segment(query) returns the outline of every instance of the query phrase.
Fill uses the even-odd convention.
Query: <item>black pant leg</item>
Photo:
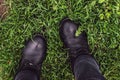
[[[94,58],[89,55],[82,55],[78,57],[75,62],[74,67],[74,71],[75,79],[78,80],[105,80],[105,79],[101,73],[98,65]]]
[[[32,71],[28,70],[25,70],[20,72],[16,75],[15,80],[39,80],[37,74]]]
[[[32,65],[26,65],[22,67],[20,66],[15,76],[14,80],[40,80],[40,70],[42,69],[38,68],[36,67],[38,66]]]

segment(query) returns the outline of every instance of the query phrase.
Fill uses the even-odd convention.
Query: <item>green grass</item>
[[[40,32],[44,34],[45,37],[46,35],[48,46],[47,57],[43,65],[41,78],[44,80],[74,80],[74,78],[70,69],[70,67],[67,60],[67,51],[62,48],[63,44],[60,40],[59,35],[58,29],[59,31],[59,23],[62,18],[66,16],[80,24],[80,28],[77,32],[77,35],[81,30],[85,30],[87,32],[90,46],[93,54],[95,55],[95,57],[100,64],[102,73],[107,79],[108,80],[120,80],[120,27],[120,0],[8,0],[8,4],[10,8],[10,11],[8,16],[5,20],[0,22],[0,80],[12,80],[15,73],[16,67],[20,59],[21,54],[21,50],[24,45],[24,40],[25,40],[32,36],[33,33]]]

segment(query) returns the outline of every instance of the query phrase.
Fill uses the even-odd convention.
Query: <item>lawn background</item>
[[[48,54],[42,68],[42,74],[41,76],[42,80],[74,80],[74,78],[70,69],[67,58],[67,53],[63,46],[62,42],[60,41],[59,34],[58,29],[59,31],[59,23],[62,18],[66,16],[75,21],[75,22],[80,24],[80,28],[77,32],[77,36],[81,31],[81,30],[85,30],[87,32],[90,46],[92,52],[99,63],[101,67],[100,68],[102,72],[102,73],[107,79],[108,80],[120,80],[120,45],[119,47],[120,41],[120,0],[9,0],[6,2],[9,7],[9,13],[5,20],[1,20],[0,25],[0,80],[13,80],[13,75],[14,77],[16,69],[21,55],[21,51],[24,46],[24,41],[31,37],[33,33],[39,32],[43,34],[47,39],[48,50],[47,53]]]

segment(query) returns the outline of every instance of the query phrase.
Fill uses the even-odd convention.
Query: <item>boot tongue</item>
[[[20,70],[21,69],[34,68],[37,70],[40,70],[41,66],[41,64],[37,65],[30,61],[26,59],[24,59],[21,64],[20,66]]]
[[[82,55],[86,55],[90,53],[88,49],[82,48],[71,48],[73,49],[69,49],[69,52],[70,56],[77,57],[75,56]]]

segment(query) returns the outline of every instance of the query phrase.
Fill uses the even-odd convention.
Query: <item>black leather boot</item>
[[[59,31],[60,33],[60,37],[63,42],[64,46],[68,49],[69,53],[69,56],[72,68],[73,68],[74,64],[74,63],[78,56],[79,57],[81,55],[90,55],[89,45],[88,44],[87,35],[85,31],[82,32],[79,36],[75,36],[75,33],[78,28],[78,25],[69,19],[67,18],[66,18],[62,20],[60,24],[60,31]]]
[[[22,56],[18,70],[17,74],[18,73],[22,71],[28,70],[32,71],[38,75],[38,79],[39,79],[41,67],[44,60],[46,56],[46,48],[47,44],[46,46],[46,41],[42,36],[38,35],[34,36],[31,40],[30,38],[26,43],[22,53]]]

